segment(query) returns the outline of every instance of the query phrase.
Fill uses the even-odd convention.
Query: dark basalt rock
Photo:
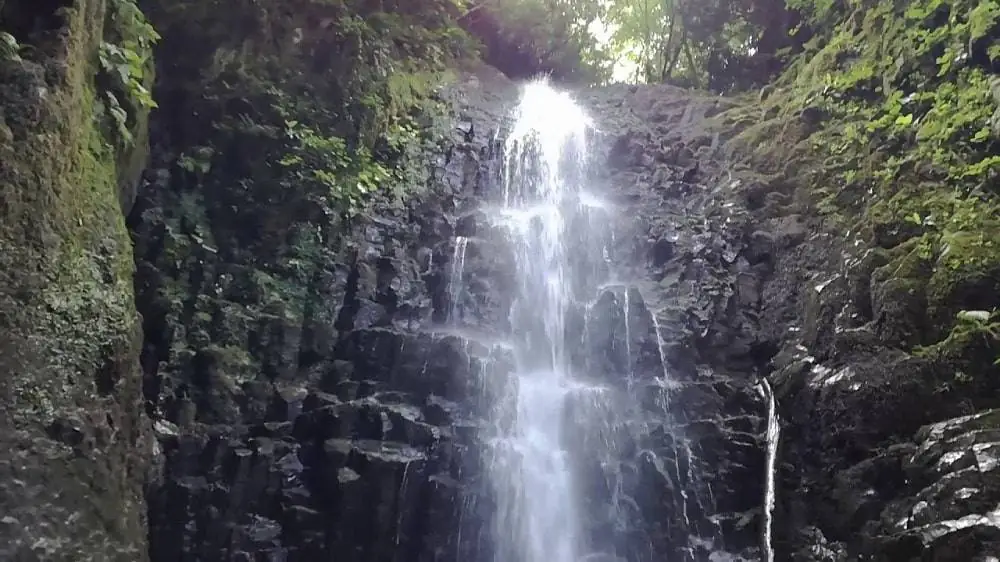
[[[336,555],[338,560],[473,560],[491,550],[488,533],[478,528],[491,510],[476,441],[481,422],[475,417],[503,391],[514,364],[502,341],[513,289],[513,260],[478,205],[494,196],[496,174],[494,132],[513,96],[499,99],[471,79],[454,90],[465,108],[440,160],[430,156],[433,186],[400,209],[379,209],[344,235],[341,247],[322,247],[318,269],[305,280],[253,261],[238,247],[216,254],[201,251],[183,276],[174,267],[167,209],[176,204],[167,184],[142,196],[136,229],[140,271],[140,304],[146,314],[148,396],[158,429],[162,460],[148,499],[154,560],[306,560]],[[731,224],[746,224],[747,214],[725,203],[705,156],[710,140],[671,132],[676,125],[693,127],[708,108],[684,99],[679,91],[639,89],[619,107],[615,90],[582,96],[615,139],[594,138],[598,159],[609,158],[592,180],[621,218],[612,254],[626,281],[603,292],[569,323],[575,361],[611,394],[602,410],[583,396],[566,410],[580,431],[567,436],[570,448],[584,461],[582,502],[595,508],[584,523],[589,535],[618,553],[593,553],[631,560],[705,560],[722,549],[752,555],[757,546],[761,488],[763,464],[761,399],[748,366],[760,281],[751,263],[768,263],[777,246],[768,236],[746,236]],[[464,258],[461,286],[452,285],[456,257]],[[467,237],[464,256],[456,256],[455,235]],[[574,253],[598,251],[583,243]]]
[[[905,560],[926,557],[944,560],[986,560],[1000,552],[1000,478],[1000,411],[990,410],[973,415],[950,419],[924,427],[915,436],[916,446],[909,449],[895,468],[904,476],[904,484],[886,497],[887,505],[877,518],[872,517],[865,531],[871,536],[869,554],[879,560]]]
[[[439,162],[428,154],[435,186],[403,208],[381,207],[317,254],[313,274],[304,278],[255,258],[254,241],[216,253],[177,244],[169,217],[178,203],[167,183],[142,194],[134,221],[139,261],[139,304],[146,316],[146,393],[159,437],[159,462],[148,496],[152,560],[312,560],[334,556],[339,560],[411,560],[472,559],[476,544],[474,495],[478,460],[471,449],[478,422],[471,416],[477,401],[491,399],[478,374],[485,369],[500,380],[510,372],[510,357],[486,335],[438,330],[451,305],[448,286],[457,212],[469,208],[482,187],[483,155],[489,153],[502,106],[471,86],[455,94],[482,100],[455,129],[448,149]],[[486,326],[508,306],[504,257],[493,249],[479,248],[482,242],[469,243],[464,321],[471,327]],[[461,235],[477,235],[489,226],[466,216],[458,222]],[[179,270],[174,256],[186,252],[193,257]],[[230,225],[189,225],[190,232]],[[72,438],[73,432],[60,426],[57,434]]]
[[[775,543],[778,557],[803,562],[861,560],[883,561],[914,560],[965,561],[996,554],[990,485],[981,485],[978,474],[971,477],[966,491],[959,494],[965,474],[934,463],[947,454],[949,440],[941,436],[944,431],[969,447],[980,433],[975,417],[964,417],[976,403],[988,403],[992,390],[956,383],[955,368],[939,358],[913,352],[915,346],[927,344],[934,331],[928,324],[924,296],[911,279],[903,279],[886,270],[890,257],[881,249],[868,250],[861,240],[818,234],[804,237],[797,234],[769,252],[771,266],[762,283],[761,335],[774,343],[777,351],[766,366],[779,401],[783,430],[779,463]],[[791,205],[768,221],[787,228],[787,217],[804,215]]]
[[[583,241],[570,253],[607,251],[620,283],[583,295],[566,323],[572,361],[603,394],[600,408],[583,394],[569,401],[567,445],[578,459],[584,529],[595,545],[587,560],[710,560],[760,557],[764,501],[766,402],[757,382],[766,375],[775,391],[782,425],[773,541],[777,560],[844,562],[848,560],[986,560],[997,544],[993,412],[967,417],[969,401],[953,385],[954,375],[943,363],[911,353],[929,319],[905,289],[884,276],[885,255],[820,232],[790,186],[771,184],[748,171],[725,169],[716,153],[720,140],[703,127],[719,103],[667,87],[609,87],[578,94],[602,126],[592,142],[596,160],[592,186],[618,218],[614,246],[596,250]],[[200,250],[178,271],[164,209],[178,204],[165,185],[138,202],[146,211],[137,225],[140,301],[145,316],[147,397],[160,435],[159,473],[148,495],[154,560],[461,560],[477,560],[493,551],[489,531],[480,527],[493,508],[477,443],[483,409],[513,384],[506,315],[514,289],[513,259],[479,205],[496,197],[496,132],[504,107],[514,102],[508,83],[495,95],[472,77],[454,90],[463,109],[441,155],[429,155],[432,185],[401,208],[380,208],[320,250],[319,267],[305,279],[251,260],[238,248],[216,254]],[[464,259],[461,286],[452,284],[457,259]],[[62,425],[53,434],[77,440],[71,425]],[[466,238],[464,255],[456,252],[458,236]]]

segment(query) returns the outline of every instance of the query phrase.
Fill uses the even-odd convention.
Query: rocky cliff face
[[[139,303],[146,319],[146,387],[163,461],[149,499],[153,559],[172,560],[349,557],[359,560],[466,560],[490,552],[489,535],[478,527],[489,507],[475,434],[484,390],[476,385],[483,367],[502,377],[505,361],[487,336],[502,328],[512,292],[509,258],[494,244],[477,208],[497,192],[498,131],[517,94],[513,83],[482,72],[452,88],[450,96],[459,108],[441,152],[430,158],[430,188],[400,208],[381,207],[336,239],[314,242],[307,255],[290,238],[288,263],[277,269],[261,264],[249,250],[260,241],[240,225],[196,215],[215,212],[166,168],[140,197],[133,219],[137,242]],[[597,191],[607,194],[615,210],[621,283],[597,295],[580,349],[593,372],[620,377],[631,349],[639,384],[627,389],[620,379],[621,411],[610,413],[618,427],[634,426],[610,476],[594,456],[594,483],[619,478],[619,491],[599,484],[584,499],[602,506],[613,492],[626,494],[638,523],[624,532],[599,517],[587,523],[591,534],[612,537],[627,559],[707,559],[713,551],[754,552],[758,543],[763,464],[761,395],[754,389],[759,341],[755,333],[761,267],[772,253],[771,240],[751,235],[750,214],[728,197],[738,185],[719,181],[722,170],[711,158],[719,142],[703,126],[706,116],[724,109],[720,102],[665,88],[620,89],[581,94],[599,122]],[[309,259],[317,266],[306,277],[291,266]],[[456,311],[464,328],[456,333],[445,320]],[[462,287],[455,287],[456,260],[462,260]]]
[[[667,388],[650,376],[623,395],[622,419],[644,428],[629,436],[635,449],[617,460],[640,524],[616,538],[629,559],[704,559],[726,552],[758,557],[764,475],[764,403],[755,382],[766,374],[776,389],[783,422],[775,542],[778,560],[920,559],[928,551],[943,560],[972,560],[992,553],[991,413],[945,421],[977,406],[974,392],[955,388],[948,362],[913,355],[896,346],[920,310],[911,292],[896,290],[882,254],[858,240],[824,233],[799,187],[737,164],[715,119],[730,109],[729,103],[663,87],[621,88],[579,93],[600,123],[600,186],[626,219],[616,250],[631,267],[596,301],[588,362],[599,372],[620,372],[627,324],[638,373],[667,373]],[[483,499],[474,418],[477,371],[499,359],[474,333],[441,333],[449,311],[458,309],[466,324],[484,329],[500,325],[510,296],[509,265],[497,250],[470,240],[463,254],[464,293],[453,290],[457,236],[478,237],[476,207],[495,187],[496,130],[515,93],[510,83],[484,75],[456,89],[460,110],[433,168],[431,188],[401,209],[382,209],[318,252],[323,266],[304,279],[289,271],[262,273],[247,254],[241,261],[201,247],[179,264],[170,248],[199,248],[198,221],[184,218],[185,204],[168,186],[148,192],[136,225],[141,261],[139,281],[147,323],[147,379],[164,461],[150,500],[153,552],[163,559],[305,558],[350,552],[354,559],[469,559],[489,550],[488,535],[476,526],[489,506]],[[615,535],[609,521],[589,521],[590,532]],[[174,301],[163,301],[169,284],[164,279],[182,283]],[[586,499],[606,502],[608,489],[597,485]]]
[[[316,559],[335,555],[355,560],[438,559],[445,553],[461,557],[455,534],[465,484],[457,476],[469,445],[457,407],[468,399],[475,359],[458,338],[433,334],[449,305],[447,287],[456,209],[466,205],[487,182],[482,164],[488,157],[495,115],[478,109],[449,134],[446,150],[429,156],[432,188],[398,208],[383,206],[332,240],[309,239],[312,223],[282,251],[299,252],[278,270],[262,266],[247,249],[259,241],[240,224],[187,217],[184,199],[167,180],[144,193],[136,218],[140,308],[146,312],[147,347],[144,355],[149,405],[156,413],[163,463],[149,498],[152,551],[156,560]],[[202,243],[226,231],[239,232],[243,239],[216,250]],[[212,212],[210,206],[191,204],[201,212]],[[294,259],[309,271],[297,271]]]
[[[753,213],[751,237],[769,247],[759,286],[758,337],[766,343],[760,364],[775,388],[783,427],[778,466],[778,501],[775,542],[778,560],[988,560],[996,554],[996,495],[988,481],[996,460],[991,453],[991,420],[995,405],[996,339],[983,331],[996,300],[993,258],[973,257],[971,248],[958,243],[936,259],[936,250],[921,250],[920,234],[872,210],[852,227],[834,231],[816,209],[815,187],[801,178],[802,161],[791,160],[783,172],[756,176],[733,194]],[[804,112],[787,125],[784,140],[791,147],[817,129],[816,114]],[[744,145],[729,155],[738,163]]]
[[[727,108],[727,102],[666,87],[618,87],[581,95],[591,108],[603,134],[605,165],[598,184],[620,207],[624,263],[631,264],[626,283],[634,297],[628,300],[634,333],[643,334],[647,342],[632,349],[648,349],[636,368],[647,374],[663,369],[668,388],[649,388],[638,398],[643,405],[649,432],[641,448],[652,455],[639,454],[637,487],[633,491],[644,512],[652,558],[704,560],[728,552],[754,558],[758,552],[763,481],[764,449],[762,445],[764,402],[755,387],[759,338],[756,333],[761,268],[769,250],[752,241],[749,212],[731,196],[737,186],[715,155],[721,140],[706,127],[707,119]]]
[[[996,392],[990,378],[963,379],[960,364],[971,359],[972,368],[991,370],[988,338],[973,342],[961,352],[942,357],[916,351],[901,343],[901,334],[928,333],[933,329],[921,320],[926,310],[918,291],[906,287],[878,248],[870,248],[858,238],[812,233],[779,257],[766,290],[769,303],[764,309],[773,326],[788,332],[774,339],[784,343],[771,363],[771,377],[780,401],[785,428],[780,465],[779,550],[795,560],[989,560],[996,552],[996,493],[989,482],[996,461],[992,453],[992,397]],[[791,203],[767,222],[782,225],[796,209]]]

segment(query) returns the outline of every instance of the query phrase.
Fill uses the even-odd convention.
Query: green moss
[[[118,151],[100,126],[93,77],[92,57],[99,37],[91,33],[101,29],[98,10],[85,2],[80,9],[66,12],[71,28],[63,53],[67,63],[65,85],[43,100],[24,100],[23,110],[39,116],[38,128],[13,130],[14,141],[0,148],[3,161],[0,176],[7,198],[0,233],[3,267],[8,273],[6,282],[28,292],[26,308],[17,314],[53,349],[49,358],[59,370],[67,370],[82,378],[95,369],[101,346],[123,333],[130,333],[135,324],[131,280],[133,265],[129,241],[120,207],[118,159],[136,158],[135,151]],[[35,394],[46,388],[54,396],[65,395],[63,378],[46,385],[33,384]],[[20,80],[30,81],[30,66],[24,65]]]
[[[992,394],[993,382],[996,376],[1000,376],[1000,311],[960,311],[955,317],[946,337],[932,345],[914,350],[919,355],[951,364],[954,375],[953,385],[979,385],[985,389],[980,395],[972,393],[976,400],[988,399]]]
[[[925,342],[928,334],[926,284],[933,271],[933,240],[929,237],[916,238],[885,252],[886,265],[876,268],[871,275],[872,306],[876,328],[883,340],[891,344],[909,348]]]
[[[871,207],[866,218],[875,240],[888,245],[899,244],[894,251],[905,255],[882,270],[885,276],[919,280],[926,288],[928,314],[933,328],[928,331],[943,338],[954,323],[955,314],[964,309],[1000,307],[1000,220],[992,203],[973,198],[957,197],[952,193],[923,187],[915,191],[901,190],[890,198],[881,200]]]
[[[6,61],[19,62],[23,60],[20,55],[21,46],[15,37],[9,33],[4,31],[0,31],[0,61]],[[1,10],[3,5],[0,1],[0,8]]]
[[[768,109],[787,119],[808,108],[822,111],[826,123],[810,137],[816,150],[826,160],[829,178],[848,183],[858,180],[871,181],[879,190],[892,191],[893,185],[927,176],[970,189],[983,185],[1000,164],[1000,158],[991,152],[990,142],[996,140],[988,125],[997,105],[991,94],[989,70],[973,63],[971,58],[988,55],[970,50],[983,48],[976,43],[996,21],[997,12],[973,0],[949,2],[926,0],[901,4],[884,0],[866,4],[847,3],[842,14],[806,1],[802,7],[821,32],[809,42],[764,102]],[[999,54],[991,48],[988,56]]]
[[[1000,306],[1000,225],[993,224],[991,229],[972,231],[959,231],[946,234],[941,241],[942,250],[928,286],[930,312],[935,317],[942,320],[950,319],[961,310],[981,308],[990,309]]]
[[[858,231],[875,247],[887,249],[889,263],[873,273],[872,297],[883,336],[906,348],[943,341],[953,336],[961,310],[991,310],[1000,304],[1000,204],[1000,198],[990,186],[1000,169],[999,136],[990,126],[1000,112],[991,69],[1000,55],[1000,45],[991,38],[1000,19],[997,2],[923,0],[901,3],[884,0],[839,3],[798,0],[789,3],[803,12],[807,24],[819,31],[766,94],[718,117],[720,123],[744,128],[731,144],[735,154],[801,188],[796,201],[808,201],[815,213],[825,217],[832,231]]]
[[[874,271],[872,275],[872,282],[877,283],[897,279],[904,279],[919,283],[925,283],[932,274],[935,248],[933,238],[928,235],[910,239],[886,252],[888,263]]]
[[[287,279],[262,271],[255,271],[254,278],[256,288],[262,296],[260,310],[270,315],[284,318],[291,321],[301,320],[304,312],[304,307],[308,296],[307,285],[296,283],[294,279]]]
[[[238,393],[241,385],[254,379],[260,371],[260,365],[243,347],[209,345],[202,352],[211,358],[213,378],[212,385],[229,393]]]
[[[119,163],[144,161],[146,148],[135,143],[126,148],[107,130],[98,100],[106,87],[96,77],[99,46],[115,29],[107,25],[104,1],[81,0],[55,14],[65,27],[57,33],[18,38],[28,45],[22,60],[0,62],[0,268],[0,368],[0,410],[5,414],[0,446],[21,449],[6,466],[20,486],[2,490],[13,495],[11,516],[32,527],[37,539],[53,546],[49,559],[133,561],[145,550],[139,475],[145,470],[145,453],[134,445],[144,432],[138,364],[139,328],[133,301],[131,245],[122,214],[120,189],[126,175]],[[69,518],[53,536],[47,535],[48,522],[34,519],[55,513]],[[52,509],[18,513],[21,506],[49,505]],[[26,490],[35,495],[18,499]],[[136,112],[136,124],[146,116]]]

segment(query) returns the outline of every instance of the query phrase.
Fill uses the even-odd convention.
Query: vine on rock
[[[114,31],[100,45],[98,60],[106,84],[102,99],[98,101],[99,107],[110,117],[117,135],[123,145],[130,146],[134,141],[132,132],[139,115],[157,107],[150,90],[152,79],[152,49],[160,37],[133,0],[112,0],[109,4],[107,28]]]

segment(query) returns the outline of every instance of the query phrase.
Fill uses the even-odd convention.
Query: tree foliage
[[[602,0],[479,0],[464,3],[464,12],[459,19],[460,25],[484,44],[486,61],[515,78],[524,78],[540,74],[550,74],[564,81],[591,83],[604,81],[610,74],[610,53],[594,34],[593,25],[605,15],[606,9]]]
[[[634,2],[615,0],[606,18],[615,30],[612,40],[617,51],[628,58],[634,70],[631,80],[641,82],[669,82],[721,91],[733,91],[765,83],[782,67],[782,57],[794,46],[786,31],[795,23],[795,14],[787,9],[782,0],[711,0],[703,3],[690,0],[641,0]]]
[[[511,74],[524,75],[545,72],[573,81],[605,82],[610,80],[634,82],[670,82],[722,91],[730,91],[764,83],[782,68],[784,56],[797,45],[787,32],[798,23],[797,15],[780,0],[486,0],[469,8],[462,25],[486,43],[488,61]]]

